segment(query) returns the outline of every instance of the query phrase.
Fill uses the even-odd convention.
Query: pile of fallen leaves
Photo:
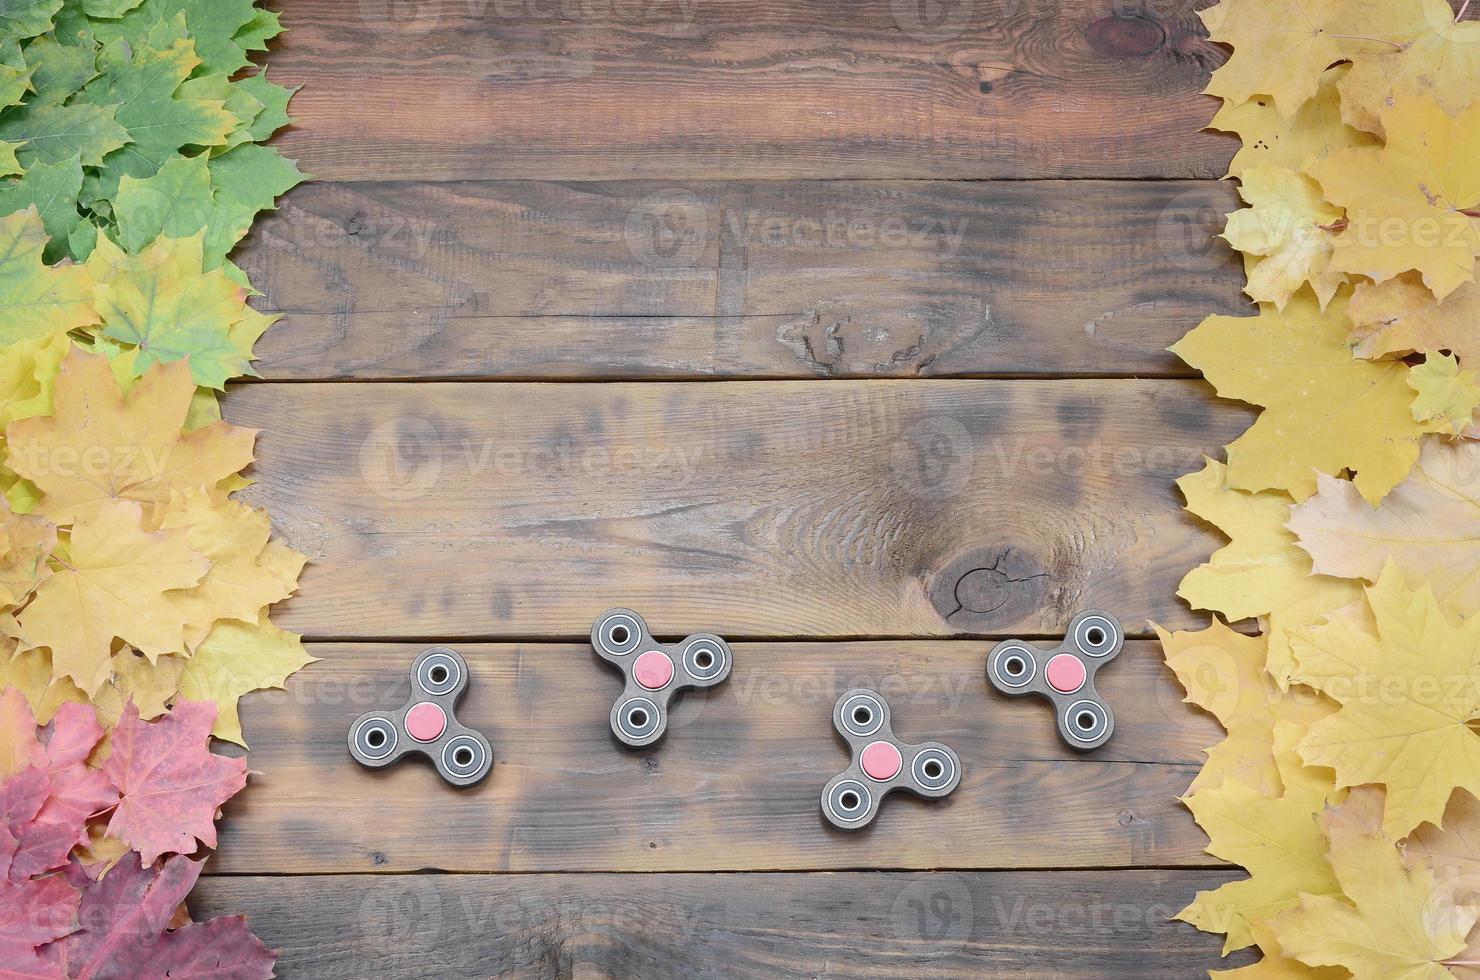
[[[243,743],[236,700],[251,690],[277,686],[310,660],[298,638],[268,622],[268,607],[293,592],[305,558],[271,538],[268,515],[232,498],[251,459],[255,432],[221,421],[215,393],[231,378],[252,373],[252,346],[274,319],[247,305],[253,290],[227,255],[274,199],[303,178],[295,166],[262,142],[287,123],[290,90],[271,82],[249,59],[280,31],[277,15],[240,0],[29,0],[0,4],[0,533],[0,686],[6,718],[0,737],[0,864],[8,865],[0,896],[0,961],[35,963],[38,976],[178,975],[206,962],[241,962],[240,976],[270,975],[272,959],[236,919],[189,925],[176,912],[201,866],[184,857],[213,842],[215,810],[245,783],[245,764],[209,754],[209,736]]]
[[[1218,527],[1230,541],[1184,579],[1179,593],[1194,607],[1259,624],[1257,635],[1242,635],[1216,619],[1208,630],[1161,635],[1167,658],[1193,702],[1214,714],[1227,730],[1184,798],[1218,857],[1247,868],[1249,877],[1197,895],[1180,917],[1205,930],[1226,934],[1225,952],[1258,945],[1263,961],[1219,976],[1450,977],[1480,963],[1480,659],[1480,380],[1475,370],[1480,345],[1480,23],[1463,21],[1443,0],[1227,0],[1202,13],[1213,38],[1233,48],[1207,89],[1224,103],[1211,124],[1242,139],[1230,170],[1249,206],[1230,215],[1224,237],[1243,253],[1255,317],[1211,316],[1172,348],[1226,396],[1262,407],[1256,423],[1226,448],[1226,458],[1178,481],[1190,512]]]
[[[207,748],[215,709],[209,704],[182,700],[156,722],[143,721],[132,704],[106,735],[90,706],[67,704],[59,709],[43,742],[25,698],[12,689],[0,695],[0,899],[0,972],[9,977],[122,977],[213,976],[271,976],[275,955],[250,933],[239,915],[192,923],[183,902],[204,864],[186,857],[201,843],[214,846],[216,809],[246,784],[246,763],[212,754]]]

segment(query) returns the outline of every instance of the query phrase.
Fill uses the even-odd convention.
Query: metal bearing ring
[[[911,767],[914,780],[923,788],[933,791],[941,789],[950,784],[956,777],[956,763],[949,754],[937,748],[925,748],[916,755]]]
[[[883,725],[885,716],[882,702],[868,694],[857,694],[847,700],[842,707],[839,716],[844,727],[849,734],[860,737],[868,737],[879,731]]]
[[[857,780],[847,779],[835,784],[824,799],[824,804],[830,813],[839,823],[850,824],[863,820],[870,811],[872,804],[872,796],[868,788]]]
[[[351,732],[351,743],[367,760],[376,761],[386,758],[395,750],[399,737],[395,726],[387,719],[372,716],[361,720]]]
[[[486,763],[487,756],[483,745],[476,739],[469,735],[457,735],[448,741],[443,747],[440,758],[443,768],[458,779],[466,779],[478,773]]]
[[[683,665],[689,675],[698,680],[707,680],[718,675],[727,669],[726,653],[722,645],[707,637],[700,637],[688,643],[683,652]]]
[[[645,698],[634,698],[620,705],[616,713],[616,723],[622,733],[635,740],[647,739],[659,729],[661,718],[659,708],[652,700]]]
[[[419,687],[428,694],[435,696],[445,695],[456,689],[461,680],[461,667],[455,659],[440,651],[427,653],[417,667],[416,680]]]
[[[641,643],[642,637],[642,628],[633,617],[619,613],[602,620],[598,626],[598,643],[603,650],[615,656],[624,656],[636,650]]]
[[[1031,683],[1036,675],[1037,668],[1035,659],[1027,648],[1014,645],[1000,647],[994,652],[992,660],[992,671],[995,678],[1001,685],[1010,688],[1021,688]],[[1016,673],[1009,669],[1015,665],[1019,667]]]
[[[1083,616],[1075,625],[1074,634],[1074,643],[1085,655],[1093,657],[1102,657],[1112,652],[1117,646],[1119,634],[1119,627],[1107,618],[1096,614]]]
[[[1095,742],[1105,733],[1109,720],[1103,705],[1093,700],[1081,699],[1070,704],[1064,713],[1064,730],[1073,738],[1085,743]],[[1087,720],[1091,723],[1087,726],[1081,723]]]

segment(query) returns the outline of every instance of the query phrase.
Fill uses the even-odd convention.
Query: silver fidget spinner
[[[408,753],[420,753],[430,759],[443,779],[456,786],[469,786],[483,779],[491,769],[493,757],[489,741],[481,734],[459,723],[454,714],[455,705],[466,689],[469,675],[464,658],[447,646],[436,646],[423,651],[411,665],[412,693],[405,706],[394,712],[370,711],[357,718],[350,731],[348,741],[350,753],[362,765],[372,768],[386,767]]]
[[[719,684],[729,676],[734,659],[726,641],[711,633],[696,633],[673,645],[657,644],[641,616],[627,608],[613,608],[601,614],[592,626],[591,643],[598,655],[622,671],[626,685],[612,708],[610,719],[611,729],[618,739],[630,747],[648,746],[659,739],[667,728],[669,702],[677,692],[689,688],[706,688]]]
[[[866,689],[853,689],[841,695],[833,709],[833,725],[848,743],[852,757],[850,766],[827,783],[821,798],[822,811],[832,825],[848,831],[868,825],[874,818],[884,797],[898,788],[932,799],[949,795],[959,784],[962,769],[956,753],[938,741],[907,745],[892,733],[889,707],[880,695]]]
[[[1089,751],[1105,743],[1114,732],[1114,714],[1095,689],[1096,672],[1120,654],[1124,640],[1123,630],[1114,617],[1097,609],[1080,612],[1072,621],[1065,639],[1055,648],[1048,651],[1021,640],[1011,639],[998,643],[989,654],[985,673],[996,690],[1013,697],[1032,693],[1047,697],[1054,705],[1060,737],[1073,748]]]

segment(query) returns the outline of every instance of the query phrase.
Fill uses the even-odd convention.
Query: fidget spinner
[[[889,706],[878,694],[866,689],[852,689],[841,696],[834,706],[833,725],[849,744],[853,760],[848,768],[829,781],[821,797],[822,812],[833,825],[846,831],[860,828],[872,822],[884,797],[895,789],[904,789],[926,798],[939,798],[949,794],[958,786],[962,770],[956,753],[941,743],[904,744],[891,732]]]
[[[1120,624],[1110,615],[1095,609],[1079,613],[1070,624],[1068,634],[1056,649],[1046,650],[1014,638],[997,643],[988,657],[986,674],[993,686],[1006,695],[1040,694],[1052,701],[1057,715],[1059,736],[1071,747],[1083,750],[1095,749],[1111,737],[1114,727],[1114,714],[1095,689],[1096,672],[1120,653],[1125,638]]]
[[[404,706],[395,712],[370,711],[360,716],[351,728],[348,743],[351,755],[365,767],[383,768],[409,753],[420,753],[430,759],[443,779],[456,786],[469,786],[486,777],[494,761],[488,739],[458,722],[453,709],[468,685],[468,669],[462,657],[449,647],[437,646],[423,651],[411,665],[412,695]]]
[[[641,616],[627,608],[615,608],[602,613],[593,624],[590,641],[599,656],[622,671],[626,686],[612,708],[609,722],[616,737],[630,747],[642,747],[657,741],[666,730],[668,703],[677,692],[689,688],[708,688],[727,679],[734,659],[726,641],[711,633],[696,633],[669,647],[656,643]]]

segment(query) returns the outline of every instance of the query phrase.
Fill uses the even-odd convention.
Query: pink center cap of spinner
[[[405,729],[412,738],[424,742],[432,742],[439,738],[445,730],[446,721],[444,712],[437,704],[430,702],[422,702],[413,706],[407,713],[405,720]]]
[[[674,666],[672,661],[665,653],[654,650],[645,652],[638,657],[633,666],[633,676],[642,687],[651,690],[659,690],[668,685],[674,674]]]
[[[1071,654],[1058,654],[1050,659],[1045,669],[1045,676],[1050,686],[1059,693],[1073,693],[1082,687],[1086,679],[1086,670],[1082,660]]]
[[[902,760],[899,750],[891,743],[884,741],[876,741],[866,746],[862,751],[860,761],[863,771],[871,778],[878,781],[885,781],[894,777],[901,770]]]

